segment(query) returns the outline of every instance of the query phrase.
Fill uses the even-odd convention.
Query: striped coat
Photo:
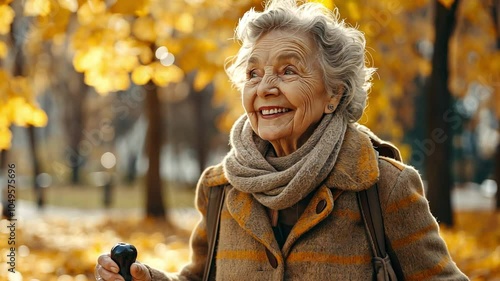
[[[192,262],[177,274],[166,274],[150,268],[154,280],[200,280],[207,253],[206,214],[210,187],[226,184],[226,196],[221,218],[220,237],[216,259],[216,279],[225,281],[234,280],[372,280],[371,254],[356,197],[356,191],[369,188],[378,180],[380,198],[386,234],[399,260],[407,280],[469,280],[460,271],[451,259],[445,244],[439,234],[438,224],[430,212],[418,172],[413,168],[395,160],[383,157],[377,160],[369,137],[381,142],[375,135],[359,127],[349,127],[335,167],[325,182],[318,187],[304,212],[291,231],[282,249],[277,244],[265,208],[249,194],[234,190],[225,177],[221,165],[208,168],[201,177],[197,189],[196,205],[203,216],[191,236]]]

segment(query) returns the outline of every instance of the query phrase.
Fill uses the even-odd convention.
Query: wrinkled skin
[[[312,38],[306,34],[282,30],[274,30],[265,34],[257,40],[247,62],[247,80],[242,93],[243,105],[255,133],[263,139],[270,142],[278,156],[288,155],[298,149],[310,136],[325,113],[333,113],[328,107],[331,103],[336,108],[340,99],[338,95],[331,95],[326,92],[323,79],[323,74],[318,59],[318,51]]]

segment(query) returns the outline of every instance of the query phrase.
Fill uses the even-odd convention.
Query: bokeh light
[[[175,58],[173,54],[172,53],[168,53],[167,56],[161,59],[160,62],[163,66],[170,66],[175,62]]]
[[[113,168],[116,164],[116,158],[114,154],[110,152],[105,152],[101,157],[101,163],[104,168],[109,169]]]
[[[158,48],[157,49],[155,52],[155,57],[159,60],[161,60],[167,57],[169,52],[168,51],[167,47],[163,46],[162,46]]]
[[[36,177],[36,181],[40,187],[45,188],[49,187],[52,183],[52,177],[50,174],[46,173],[41,173]]]

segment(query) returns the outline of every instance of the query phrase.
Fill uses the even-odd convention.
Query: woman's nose
[[[265,75],[261,81],[257,90],[257,94],[260,96],[264,97],[270,95],[277,95],[279,94],[279,90],[277,86],[277,79],[278,78],[273,75]]]

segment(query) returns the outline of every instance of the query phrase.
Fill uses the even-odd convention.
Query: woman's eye
[[[296,74],[294,70],[292,68],[288,67],[286,69],[285,67],[284,73],[283,71],[284,75],[292,75]]]
[[[248,70],[247,77],[250,79],[258,77],[258,75],[255,70],[250,70],[249,72]]]

